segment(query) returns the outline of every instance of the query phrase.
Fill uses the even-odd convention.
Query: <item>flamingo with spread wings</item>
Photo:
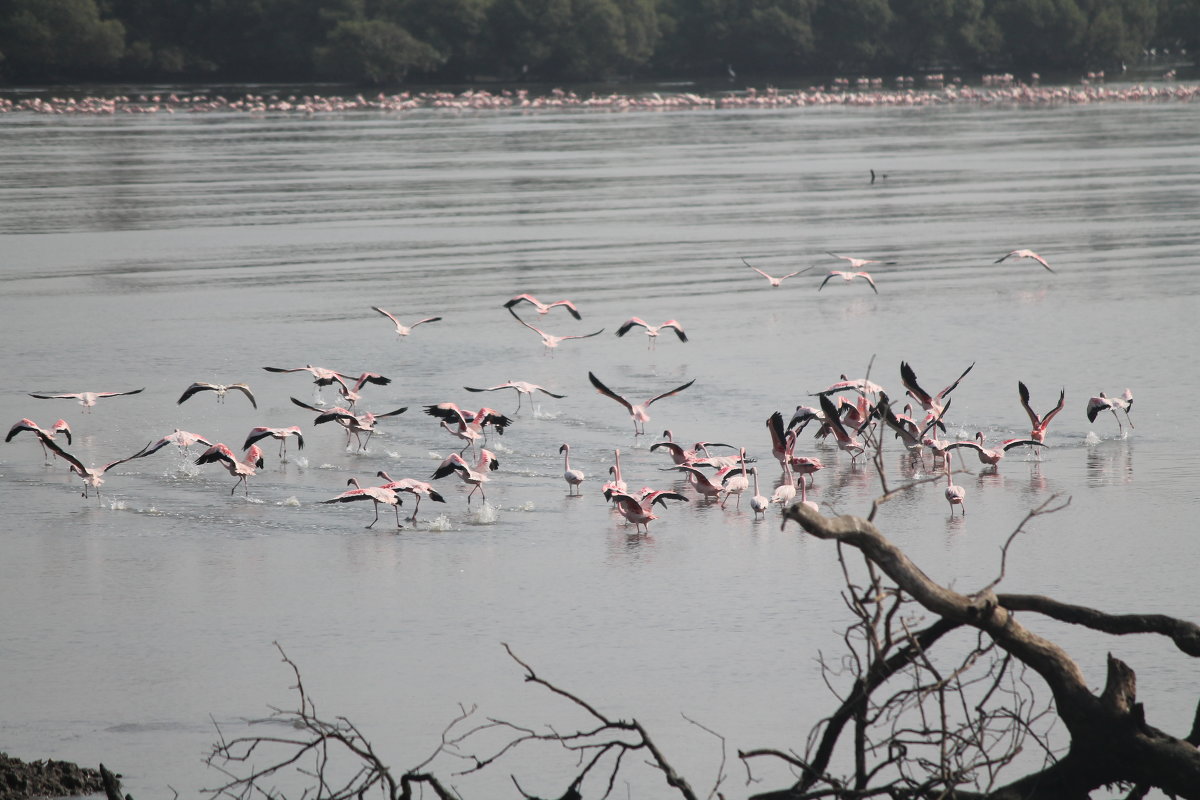
[[[587,377],[598,392],[615,400],[627,409],[633,421],[636,435],[644,435],[644,423],[649,420],[648,407],[656,401],[675,395],[690,387],[696,379],[690,381],[673,389],[653,397],[641,404],[634,404],[605,386],[590,370]]]

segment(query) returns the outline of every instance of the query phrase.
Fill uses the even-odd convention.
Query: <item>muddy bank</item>
[[[104,787],[99,770],[81,767],[70,762],[50,760],[25,762],[0,752],[0,800],[23,800],[27,798],[50,797],[103,793]]]

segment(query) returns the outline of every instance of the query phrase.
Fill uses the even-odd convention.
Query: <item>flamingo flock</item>
[[[772,505],[816,504],[809,496],[822,469],[854,470],[895,442],[907,456],[907,469],[945,471],[945,494],[952,516],[965,516],[965,490],[951,481],[955,453],[973,452],[982,470],[997,471],[1007,453],[1021,447],[1041,458],[1050,425],[1066,408],[1066,388],[1061,388],[1055,405],[1044,413],[1034,412],[1030,387],[1018,380],[1016,399],[1031,425],[1028,435],[1010,436],[993,445],[982,429],[969,438],[947,434],[952,394],[967,384],[976,361],[935,392],[924,388],[912,363],[900,361],[895,375],[912,403],[898,411],[883,385],[870,377],[850,378],[845,374],[809,396],[818,397],[817,407],[799,403],[791,415],[776,409],[766,415],[763,441],[732,444],[699,439],[689,448],[675,441],[670,429],[643,450],[647,459],[663,458],[657,471],[670,476],[671,486],[633,490],[622,470],[620,447],[611,447],[612,463],[588,466],[567,440],[558,447],[567,496],[602,495],[636,535],[645,534],[671,501],[687,501],[739,515],[744,494],[753,520],[764,518]],[[469,508],[477,494],[484,505],[493,482],[503,486],[502,463],[488,437],[524,429],[519,419],[523,399],[539,394],[563,402],[575,393],[526,381],[510,380],[490,386],[461,386],[464,392],[514,391],[519,403],[511,416],[485,406],[473,409],[449,400],[424,404],[424,412],[459,443],[428,475],[393,478],[386,470],[375,470],[378,486],[350,476],[347,488],[319,504],[342,505],[371,501],[375,514],[367,529],[378,523],[381,505],[393,507],[397,530],[403,528],[399,511],[407,498],[413,505],[410,521],[415,523],[422,498],[445,505],[448,499],[435,488],[442,479],[458,477]],[[245,433],[240,450],[211,437],[179,429],[156,437],[127,455],[91,467],[63,447],[74,445],[72,427],[62,418],[46,428],[26,416],[12,425],[4,442],[36,437],[51,469],[60,458],[83,483],[83,496],[97,495],[111,471],[154,455],[170,445],[195,466],[218,465],[236,479],[228,494],[251,495],[250,482],[267,468],[261,442],[276,440],[279,468],[288,463],[288,444],[305,449],[305,431],[290,419],[265,419]],[[273,375],[304,373],[314,384],[313,404],[289,396],[291,405],[312,413],[314,428],[333,421],[344,431],[346,454],[365,459],[381,425],[398,425],[408,435],[421,423],[396,421],[409,406],[378,411],[378,388],[393,385],[392,379],[372,370],[345,371],[309,364],[296,367],[262,367]],[[633,423],[635,449],[644,434],[652,405],[679,396],[670,406],[672,417],[696,416],[695,377],[672,387],[668,382],[640,403],[627,398],[591,371],[580,370],[595,391],[620,405]],[[603,332],[549,334],[521,317],[517,309],[532,311],[560,330],[583,319],[586,304],[566,299],[547,301],[523,292],[499,304],[517,323],[538,333],[549,352],[565,341],[591,339]],[[1109,410],[1118,423],[1118,437],[1131,427],[1132,390],[1112,398],[1101,392],[1087,400],[1085,415],[1091,424]],[[194,381],[174,401],[179,407],[200,393],[211,394],[219,407],[230,393],[242,394],[257,415],[259,400],[248,384]],[[142,390],[27,393],[36,399],[72,399],[91,415],[101,399],[142,395]],[[644,328],[651,348],[661,331],[671,330],[682,344],[692,341],[676,318],[655,326],[634,315],[616,327],[618,338],[636,327]],[[878,295],[876,281],[861,269],[869,265],[896,266],[897,262],[828,253],[848,263],[853,272],[832,271],[816,286],[819,292],[833,277],[864,278]],[[408,337],[418,325],[442,321],[442,316],[424,317],[408,325],[378,305],[369,309],[391,320],[396,337]],[[782,472],[773,485],[762,488],[763,469],[754,453],[756,446],[771,454]],[[647,382],[637,370],[627,369],[610,381],[622,389]],[[742,259],[743,264],[766,279],[772,292],[807,268],[775,278]],[[1054,271],[1033,251],[1013,250],[999,260],[1029,258]],[[343,405],[327,406],[319,392],[334,386]],[[268,402],[269,415],[278,417],[287,404]],[[588,479],[588,472],[609,474],[603,485]],[[286,397],[281,379],[270,390]],[[421,427],[433,446],[433,427]],[[824,448],[825,461],[818,456],[807,448]],[[579,344],[579,354],[594,345]]]

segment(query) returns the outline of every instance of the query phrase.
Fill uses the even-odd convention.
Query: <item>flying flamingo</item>
[[[1057,405],[1044,416],[1040,417],[1031,409],[1029,391],[1024,383],[1019,381],[1018,385],[1021,402],[1031,422],[1032,427],[1030,438],[1040,442],[1044,442],[1046,428],[1055,415],[1063,409],[1065,401],[1065,388],[1061,390]]]
[[[604,327],[598,330],[589,334],[579,335],[557,336],[549,334],[526,322],[518,316],[509,308],[510,313],[519,322],[524,326],[538,333],[542,338],[542,342],[547,349],[545,352],[549,353],[563,341],[573,339],[580,339],[593,337],[603,333]]]
[[[1047,261],[1035,252],[1028,249],[1019,249],[1011,251],[995,261],[994,263],[1000,263],[1011,257],[1020,259],[1025,258],[1030,258],[1036,261],[1040,264],[1047,270],[1053,273],[1054,271],[1047,262]]]
[[[618,510],[627,521],[635,525],[635,532],[640,527],[648,534],[648,523],[658,518],[652,511],[653,505],[658,504],[665,508],[665,500],[672,499],[687,502],[687,498],[681,494],[671,491],[646,489],[638,496],[618,491],[611,491],[605,497],[614,502]]]
[[[944,467],[947,479],[947,485],[945,491],[945,496],[951,508],[951,515],[953,518],[955,505],[961,506],[964,518],[965,516],[965,489],[961,486],[954,484],[951,478],[950,456],[947,452],[944,456]]]
[[[282,462],[286,460],[286,449],[288,437],[296,437],[298,449],[303,449],[304,443],[302,432],[299,426],[281,427],[271,427],[259,426],[251,429],[243,445],[244,450],[264,438],[271,437],[280,442],[280,451],[279,456]]]
[[[18,434],[24,431],[34,432],[38,438],[46,459],[51,457],[44,443],[44,439],[54,439],[60,431],[64,434],[68,444],[72,444],[72,433],[69,425],[63,418],[56,421],[49,430],[44,429],[28,418],[23,418],[13,425],[5,438],[5,442],[9,442]]]
[[[774,277],[766,273],[760,269],[752,265],[744,258],[742,258],[743,263],[769,281],[771,287],[775,288],[779,288],[784,280],[808,271],[811,267],[789,273],[780,277]]]
[[[173,433],[166,435],[150,445],[143,455],[148,456],[170,444],[176,445],[179,449],[181,455],[185,454],[188,448],[194,444],[202,444],[207,448],[214,444],[198,434],[176,429]]]
[[[836,277],[840,277],[843,281],[848,282],[860,277],[866,280],[876,294],[879,294],[873,278],[868,272],[863,271],[853,272],[833,270],[829,272],[818,288],[818,292],[831,280]]]
[[[363,371],[357,379],[348,378],[339,374],[335,377],[338,385],[338,391],[342,398],[347,401],[349,409],[353,409],[361,397],[360,391],[366,383],[371,383],[383,385],[390,383],[390,380],[377,373]]]
[[[398,337],[406,337],[411,333],[412,329],[421,324],[434,322],[442,320],[442,317],[438,316],[421,319],[408,326],[403,325],[395,316],[380,307],[372,306],[371,308],[375,311],[391,320],[395,327],[395,331]]]
[[[470,447],[474,450],[474,442],[484,437],[484,427],[490,424],[502,435],[506,427],[512,423],[511,419],[490,408],[484,407],[475,412],[465,411],[452,402],[446,402],[441,404],[425,406],[425,412],[430,415],[439,418],[441,427],[466,442],[460,453]],[[458,427],[452,428],[450,423],[456,423]]]
[[[481,392],[494,391],[506,389],[512,389],[517,392],[518,400],[518,412],[520,409],[522,395],[530,395],[532,404],[532,398],[533,392],[537,391],[545,394],[557,399],[563,399],[565,395],[553,393],[539,385],[523,381],[514,381],[510,380],[496,386],[481,388],[475,388],[464,386],[464,389],[471,392]]]
[[[195,460],[194,464],[201,465],[219,462],[231,475],[239,478],[231,490],[230,495],[234,493],[238,485],[243,485],[247,497],[248,495],[248,478],[256,475],[256,469],[262,468],[264,464],[261,448],[256,445],[251,445],[243,459],[239,460],[232,450],[222,443],[218,442],[210,447]]]
[[[416,503],[411,520],[415,522],[421,499],[427,497],[434,502],[445,503],[444,497],[432,487],[429,483],[410,478],[394,480],[383,470],[377,472],[377,476],[388,482],[379,488],[389,489],[398,492],[408,492],[416,498]]]
[[[871,394],[877,394],[883,391],[883,387],[865,378],[861,379],[850,379],[843,373],[838,381],[818,392],[809,394],[812,396],[821,396],[834,394],[845,391],[854,391],[862,395]],[[816,409],[805,406],[797,406],[797,415],[799,415],[802,409],[816,413]],[[789,426],[790,427],[796,423],[796,414]]]
[[[984,446],[985,435],[981,432],[977,432],[974,441],[963,441],[953,442],[946,446],[945,450],[949,450],[963,447],[974,450],[982,464],[996,467],[1007,451],[1013,448],[1021,446],[1028,446],[1045,447],[1044,443],[1030,438],[1017,438],[1003,441],[998,447],[990,448]]]
[[[365,527],[369,529],[378,521],[380,504],[393,506],[396,516],[396,523],[397,529],[402,529],[399,514],[399,509],[403,502],[396,491],[382,487],[360,487],[356,478],[350,478],[346,483],[356,488],[344,492],[331,499],[319,501],[321,504],[340,503],[368,500],[373,501],[375,512],[375,517],[372,522]]]
[[[498,460],[490,450],[480,448],[480,460],[474,468],[468,465],[459,454],[453,453],[443,461],[431,476],[431,480],[443,478],[456,471],[463,482],[473,487],[468,495],[468,505],[473,494],[478,490],[486,503],[486,495],[482,485],[490,480],[487,472],[496,470],[499,465]]]
[[[787,462],[791,457],[796,441],[797,432],[784,429],[782,413],[776,410],[766,421],[766,426],[771,435],[772,443],[772,453],[786,470]]]
[[[618,402],[628,410],[633,421],[636,435],[644,435],[644,423],[649,420],[648,407],[658,400],[675,395],[691,386],[696,379],[692,380],[685,384],[651,398],[642,404],[635,405],[606,387],[593,373],[589,371],[589,380],[598,392]]]
[[[550,309],[559,306],[563,306],[577,320],[583,319],[574,303],[568,300],[562,300],[547,304],[543,303],[533,296],[529,294],[520,294],[507,301],[503,306],[512,312],[513,307],[523,302],[531,304],[536,308],[538,313],[542,315],[548,313]]]
[[[302,367],[292,368],[263,367],[267,372],[284,373],[307,372],[314,377],[314,402],[318,405],[324,405],[320,392],[322,387],[338,383],[344,384],[348,380],[355,380],[351,376],[326,368],[309,365]],[[386,385],[390,383],[390,379],[377,375],[368,381],[380,385]]]
[[[580,485],[585,480],[585,475],[581,470],[571,468],[569,458],[570,445],[565,443],[560,448],[559,452],[564,454],[564,471],[563,476],[569,487],[569,494],[576,496],[580,495],[578,490]]]
[[[649,324],[637,317],[631,317],[617,329],[616,335],[621,338],[634,327],[639,326],[645,329],[649,349],[653,348],[662,329],[668,328],[674,331],[681,342],[688,342],[688,337],[679,322],[673,319],[656,326]]]
[[[53,438],[38,433],[39,438],[45,447],[55,453],[69,464],[69,470],[80,476],[84,482],[84,490],[82,494],[85,498],[89,496],[88,487],[95,488],[98,500],[100,497],[100,487],[104,482],[104,474],[115,466],[146,455],[149,444],[131,456],[110,462],[101,467],[86,467],[79,459],[63,450]]]
[[[237,383],[229,385],[216,384],[205,382],[194,382],[185,390],[177,402],[178,406],[200,391],[213,391],[216,395],[218,403],[223,402],[226,393],[231,390],[235,390],[244,394],[249,400],[254,408],[257,408],[256,400],[248,385],[244,383]]]
[[[1120,398],[1108,398],[1103,391],[1088,400],[1087,415],[1090,422],[1094,422],[1098,414],[1105,410],[1111,410],[1118,422],[1121,433],[1124,433],[1120,418],[1115,412],[1118,408],[1123,411],[1132,430],[1134,426],[1128,415],[1129,410],[1132,406],[1133,398],[1131,390],[1127,388]]]
[[[830,256],[847,261],[853,270],[860,270],[864,267],[870,264],[890,265],[894,265],[898,262],[892,261],[887,261],[864,259],[848,256],[826,251]]]
[[[119,396],[133,395],[144,391],[144,387],[139,389],[121,392],[86,392],[55,394],[42,394],[30,393],[31,397],[42,399],[76,399],[86,413],[90,408],[95,406],[98,399]]]
[[[926,420],[933,416],[940,417],[943,413],[946,399],[964,377],[973,369],[975,362],[965,369],[955,381],[941,390],[935,395],[931,395],[923,389],[919,385],[914,371],[908,363],[901,361],[901,378],[907,394],[917,401],[927,413]]]
[[[861,441],[848,433],[837,410],[827,395],[821,395],[820,402],[825,418],[825,424],[829,426],[830,431],[834,436],[839,448],[851,454],[852,461],[864,452],[866,448]]]
[[[331,421],[336,421],[346,429],[348,446],[351,434],[358,440],[360,452],[366,451],[366,447],[376,430],[376,422],[382,418],[398,415],[408,410],[406,406],[395,410],[378,414],[367,412],[357,415],[344,408],[333,408],[315,418],[314,424],[321,424]],[[367,434],[366,440],[362,439],[363,432]]]

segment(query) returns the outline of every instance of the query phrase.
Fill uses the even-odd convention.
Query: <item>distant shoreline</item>
[[[577,93],[559,88],[541,92],[524,89],[507,90],[421,91],[370,94],[304,93],[282,89],[229,96],[202,89],[77,95],[63,91],[60,96],[0,97],[0,114],[11,113],[116,115],[121,114],[164,114],[209,112],[311,114],[362,112],[401,112],[419,110],[475,111],[595,110],[612,112],[648,110],[776,109],[810,107],[923,107],[965,104],[983,107],[1044,106],[1139,102],[1190,102],[1200,99],[1200,84],[1173,82],[1106,85],[1102,79],[1073,86],[1043,86],[1014,82],[1010,76],[984,76],[984,86],[976,87],[935,80],[921,89],[908,84],[885,90],[876,80],[843,81],[834,86],[792,90],[750,88],[715,92],[666,91]]]

